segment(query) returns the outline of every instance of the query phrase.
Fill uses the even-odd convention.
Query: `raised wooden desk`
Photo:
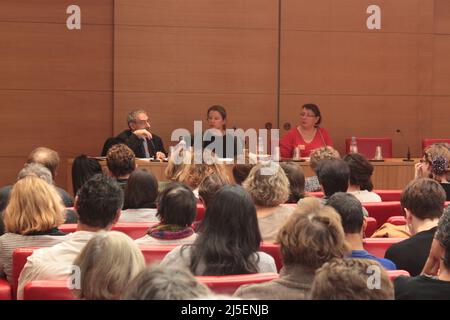
[[[421,159],[413,159],[413,162],[405,162],[398,158],[385,159],[385,162],[371,162],[374,167],[374,173],[372,177],[373,184],[376,189],[403,189],[409,181],[411,181],[414,177],[414,164],[418,162]],[[145,168],[153,173],[159,181],[164,181],[166,178],[164,171],[167,165],[167,162],[155,162],[142,159],[138,159],[137,162],[138,166]],[[73,159],[69,159],[67,169],[67,188],[68,192],[72,192],[72,186],[71,171]],[[305,172],[305,176],[310,176],[314,175],[309,165],[309,162],[298,162]],[[105,169],[106,165],[106,160],[99,160],[100,163]],[[226,165],[231,177],[231,171],[232,165]]]

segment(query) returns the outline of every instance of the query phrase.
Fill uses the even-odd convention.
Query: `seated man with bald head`
[[[38,147],[31,152],[27,158],[24,168],[31,164],[39,164],[43,166],[49,170],[51,174],[52,184],[56,176],[60,160],[59,156],[57,152],[51,149],[44,147]],[[3,211],[7,204],[12,187],[12,185],[8,185],[0,188],[0,212]],[[73,201],[73,197],[69,194],[63,189],[55,186],[62,199],[65,206],[68,207],[73,207],[74,203]],[[38,174],[34,174],[40,177]]]

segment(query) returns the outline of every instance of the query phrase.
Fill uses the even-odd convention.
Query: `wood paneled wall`
[[[284,123],[297,124],[300,106],[308,101],[320,105],[324,117],[323,126],[328,129],[339,151],[343,152],[345,136],[385,136],[393,138],[394,156],[405,155],[405,147],[394,129],[401,128],[412,148],[413,156],[420,156],[420,140],[425,137],[450,137],[450,2],[446,0],[202,0],[41,0],[1,0],[0,18],[0,109],[0,185],[12,182],[29,152],[36,146],[48,146],[59,151],[63,160],[58,184],[65,185],[65,160],[81,153],[98,155],[106,138],[126,128],[125,116],[132,108],[144,108],[149,111],[153,130],[161,136],[168,147],[171,133],[176,127],[192,130],[193,120],[205,120],[206,109],[213,104],[224,104],[229,114],[228,127],[263,128],[266,122],[283,127]],[[82,30],[66,29],[66,8],[72,4],[80,5],[82,12]],[[380,5],[382,12],[382,30],[368,30],[366,26],[368,4]]]
[[[9,1],[1,0],[0,21],[0,106],[1,110],[0,123],[0,185],[8,184],[14,181],[17,174],[31,150],[39,146],[46,146],[58,151],[62,159],[57,184],[62,186],[66,184],[66,167],[67,159],[81,153],[98,154],[106,135],[112,135],[113,103],[113,0],[79,0],[75,1],[59,0],[44,0],[40,1],[22,0]],[[68,30],[66,26],[67,7],[75,3],[81,7],[82,30]]]

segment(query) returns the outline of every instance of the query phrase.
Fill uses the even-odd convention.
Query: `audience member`
[[[119,185],[124,189],[128,181],[128,179],[131,174],[135,169],[137,167],[135,161],[135,156],[132,150],[124,144],[116,144],[111,147],[108,152],[106,158],[107,165],[110,176],[115,178]]]
[[[290,190],[289,197],[286,203],[297,203],[301,199],[305,197],[305,192],[304,188],[305,184],[305,177],[302,168],[297,164],[293,162],[281,162],[280,165],[287,177],[289,182]]]
[[[445,196],[445,192],[438,182],[427,178],[422,178],[410,182],[404,190],[401,196],[401,203],[406,215],[406,223],[410,233],[412,236],[408,239],[392,245],[386,252],[385,257],[393,261],[396,265],[398,269],[408,271],[412,277],[419,275],[424,266],[430,251],[431,244],[434,236],[439,218],[442,214],[444,208]]]
[[[349,165],[350,171],[350,182],[347,193],[348,192],[354,195],[357,199],[363,203],[368,202],[381,202],[382,200],[380,196],[373,191],[373,184],[371,179],[374,169],[373,165],[362,155],[358,153],[351,153],[344,156],[343,160]]]
[[[350,175],[350,170],[348,164],[344,161],[340,159],[330,159],[328,160],[324,160],[319,163],[316,168],[316,171],[319,181],[324,193],[324,200],[326,200],[330,197],[337,192],[347,192]]]
[[[177,266],[189,268],[194,275],[219,275],[246,274],[264,272],[277,272],[274,260],[270,255],[258,251],[261,240],[256,214],[256,210],[251,198],[242,187],[235,185],[227,185],[220,190],[206,210],[205,216],[201,223],[196,241],[191,245],[179,246],[167,254],[161,263],[162,266]]]
[[[197,299],[211,295],[210,289],[199,282],[187,269],[179,268],[172,266],[162,266],[154,265],[146,268],[139,273],[129,285],[122,296],[122,300],[186,300]]]
[[[54,185],[54,180],[57,175],[57,171],[59,164],[60,160],[59,156],[57,152],[51,149],[43,147],[40,147],[33,150],[28,157],[24,166],[24,169],[28,167],[31,164],[39,164],[47,168],[50,172],[52,176],[52,182]],[[6,207],[12,187],[12,185],[8,185],[0,188],[0,212],[2,212]],[[73,197],[69,194],[63,189],[56,186],[57,191],[60,195],[65,207],[72,207],[74,203],[73,201]],[[31,168],[30,171],[34,171],[35,168]]]
[[[12,254],[15,249],[19,247],[49,247],[67,239],[62,232],[58,230],[58,226],[64,222],[64,208],[60,197],[55,188],[42,179],[35,176],[27,176],[17,182],[12,189],[9,202],[4,212],[4,222],[6,233],[0,237],[0,276],[6,275],[8,281],[11,282],[12,272]]]
[[[227,176],[221,176],[217,174],[212,174],[212,175],[205,177],[202,181],[199,186],[199,197],[203,204],[205,209],[213,199],[219,190],[224,186],[230,184],[230,182]]]
[[[415,176],[416,178],[427,177],[432,178],[440,183],[444,189],[446,193],[446,200],[450,202],[450,169],[449,165],[450,161],[450,143],[435,143],[428,147],[424,151],[424,156],[421,162],[416,164],[415,169],[416,167]]]
[[[124,206],[120,217],[119,222],[152,222],[159,221],[156,215],[157,211],[155,202],[158,195],[158,182],[153,173],[139,168],[132,172],[125,187],[124,198]]]
[[[156,216],[161,222],[161,223],[149,229],[144,237],[136,240],[136,243],[140,245],[155,245],[160,244],[167,245],[175,244],[179,245],[184,244],[192,244],[195,240],[197,235],[191,226],[196,216],[196,199],[190,188],[180,183],[172,182],[161,192],[158,201],[158,207]]]
[[[266,283],[243,285],[235,292],[235,296],[247,299],[292,299],[301,300],[306,299],[312,285],[315,270],[324,263],[334,258],[341,258],[349,251],[345,242],[344,234],[338,214],[330,207],[323,206],[319,200],[311,197],[303,200],[279,231],[277,241],[280,245],[281,256],[283,261],[283,267],[280,272],[280,278]]]
[[[292,206],[284,205],[289,197],[289,182],[285,173],[277,163],[271,162],[267,164],[258,164],[252,169],[247,179],[244,181],[243,186],[249,193],[253,199],[257,209],[257,214],[259,227],[263,241],[274,242],[276,238],[279,228],[282,226],[294,209]]]
[[[313,300],[394,300],[394,289],[387,273],[378,262],[368,259],[336,259],[326,263],[316,271],[316,274],[312,285],[310,298]],[[374,275],[379,275],[377,280]]]
[[[367,224],[363,213],[363,208],[360,201],[353,195],[349,193],[339,192],[336,193],[328,199],[328,205],[332,207],[337,211],[341,218],[342,225],[345,233],[345,238],[351,249],[351,253],[350,258],[356,258],[369,259],[377,261],[387,270],[396,270],[395,264],[389,260],[375,257],[365,250],[363,246],[364,232]]]
[[[74,291],[78,299],[93,300],[115,300],[119,299],[122,293],[131,280],[142,270],[145,268],[145,261],[141,251],[129,236],[123,233],[114,231],[108,232],[98,232],[85,246],[75,260],[73,264],[80,269],[80,288]]]
[[[89,179],[96,174],[102,173],[102,169],[100,165],[96,159],[90,158],[83,154],[74,158],[72,166],[72,180],[73,194],[76,195],[80,187]]]
[[[309,165],[313,172],[317,172],[316,171],[317,166],[320,161],[330,159],[340,159],[340,153],[331,146],[328,146],[315,149],[311,152]],[[321,191],[321,187],[317,175],[309,177],[305,178],[305,192],[314,192]]]
[[[450,206],[444,212],[439,221],[435,236],[435,243],[429,255],[436,255],[437,268],[434,276],[426,275],[425,274],[410,278],[404,277],[399,277],[394,281],[395,289],[395,297],[399,300],[450,300]]]
[[[248,152],[245,152],[245,153],[241,155],[236,159],[241,162],[239,162],[235,163],[232,168],[232,173],[234,180],[236,184],[241,185],[247,178],[251,170],[255,165],[257,161],[251,158]]]
[[[71,234],[68,239],[52,247],[35,250],[33,254],[29,257],[19,278],[18,299],[22,299],[23,295],[23,289],[26,283],[35,280],[53,280],[66,279],[71,273],[71,267],[75,258],[81,251],[87,242],[99,231],[106,230],[110,230],[113,224],[118,220],[123,203],[123,192],[117,182],[107,176],[101,175],[95,175],[82,186],[78,192],[75,202],[75,208],[77,211],[79,218],[76,232]]]

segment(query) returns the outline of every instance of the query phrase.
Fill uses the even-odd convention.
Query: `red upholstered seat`
[[[38,247],[28,247],[24,248],[16,248],[13,253],[12,258],[12,289],[13,299],[16,299],[16,295],[18,286],[18,281],[20,274],[22,271],[27,261],[28,256],[32,254],[34,250],[39,249]]]
[[[376,147],[381,146],[383,158],[392,158],[392,138],[377,138],[357,137],[356,140],[357,142],[358,152],[368,159],[373,159],[375,156]],[[346,153],[349,153],[350,149],[351,138],[346,138]]]
[[[402,190],[387,190],[379,189],[377,190],[372,190],[372,191],[380,196],[383,202],[392,201],[400,201]]]
[[[422,141],[422,150],[423,150],[430,145],[434,144],[435,143],[443,142],[450,143],[450,138],[424,138]]]
[[[116,223],[112,228],[112,230],[122,232],[129,236],[133,239],[137,239],[144,236],[149,228],[159,223],[157,222],[149,222],[151,223],[143,222],[130,223],[126,223]],[[70,233],[75,232],[78,224],[62,224],[59,228],[62,232]]]
[[[393,244],[405,240],[405,238],[365,238],[364,241],[364,249],[373,255],[380,258],[384,258],[385,253],[388,248]]]
[[[368,237],[372,236],[372,235],[377,229],[378,224],[376,219],[372,217],[365,217],[366,223],[365,236]]]
[[[261,283],[273,280],[279,277],[278,273],[258,273],[254,274],[233,275],[217,276],[197,276],[196,278],[202,283],[206,285],[214,292],[218,294],[223,294],[232,295],[241,285],[248,284],[252,284]]]
[[[24,290],[23,296],[24,300],[75,300],[75,297],[71,290],[68,287],[68,282],[65,280],[35,280],[37,281],[32,281],[25,285]]]
[[[155,245],[153,246],[140,246],[141,252],[142,252],[146,262],[146,264],[158,263],[164,258],[166,254],[176,247],[178,245]]]
[[[367,210],[370,217],[374,217],[377,221],[379,226],[383,225],[389,217],[394,216],[399,216],[404,214],[399,201],[385,201],[387,202],[369,203],[363,203],[363,205]]]
[[[281,257],[280,246],[277,244],[270,243],[266,242],[262,242],[260,246],[260,251],[264,252],[268,254],[274,258],[277,269],[278,273],[279,272],[283,265],[282,259]]]
[[[395,280],[398,276],[405,276],[410,277],[410,275],[408,271],[404,270],[387,270],[387,272],[391,281]]]
[[[8,281],[5,279],[0,279],[0,300],[11,300],[12,298],[12,288]]]
[[[197,203],[197,213],[194,221],[201,221],[203,219],[205,211],[205,208],[203,204],[201,203]]]
[[[317,191],[319,192],[306,192],[307,195],[312,196],[318,198],[323,198],[324,195],[322,191]]]
[[[406,223],[406,218],[403,216],[392,216],[386,221],[394,225],[405,225]]]

